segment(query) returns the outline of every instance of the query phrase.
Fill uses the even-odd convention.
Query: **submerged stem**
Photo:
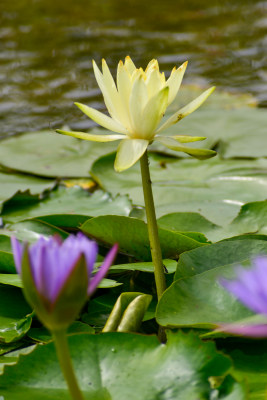
[[[84,400],[82,393],[78,385],[77,379],[74,372],[70,356],[69,349],[67,341],[67,336],[65,331],[55,331],[52,332],[56,349],[56,351],[60,366],[68,386],[69,391],[73,400]]]
[[[166,289],[166,281],[164,272],[164,268],[162,258],[162,254],[160,244],[154,203],[151,182],[149,168],[148,155],[146,150],[144,154],[140,160],[142,179],[144,198],[146,211],[148,231],[149,239],[150,243],[151,255],[154,267],[154,271],[158,301]]]

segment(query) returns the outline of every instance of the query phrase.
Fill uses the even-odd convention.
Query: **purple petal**
[[[263,338],[267,337],[267,324],[252,325],[224,324],[219,326],[219,331],[230,333],[236,335],[248,337]]]
[[[88,274],[89,281],[96,259],[98,250],[96,242],[90,240],[80,232],[77,236],[71,235],[63,242],[61,238],[55,237],[48,239],[42,237],[35,243],[28,248],[30,265],[33,279],[36,287],[40,295],[48,301],[52,305],[60,294],[60,292],[80,257],[84,253]],[[11,238],[16,268],[19,273],[21,271],[21,267],[23,251],[23,247],[15,238]],[[112,262],[115,255],[116,251],[112,250],[106,259],[101,269],[101,273],[95,281],[95,288],[98,284],[102,275],[104,275]]]
[[[240,267],[237,270],[237,278],[231,281],[224,279],[220,280],[220,282],[225,288],[239,299],[243,303],[249,308],[255,312],[267,315],[267,257],[257,257],[253,262],[253,268],[247,269]]]
[[[100,282],[106,275],[108,271],[114,260],[118,250],[118,244],[115,244],[109,252],[106,257],[104,261],[96,275],[93,277],[89,283],[88,294],[89,297],[93,294]]]
[[[43,286],[42,281],[42,268],[44,268],[43,263],[43,258],[44,250],[46,246],[52,245],[52,243],[51,239],[47,240],[45,238],[41,237],[38,241],[29,247],[28,252],[29,250],[29,255],[31,270],[34,282],[35,282],[36,288],[39,292],[43,294],[43,289],[42,291]]]
[[[93,270],[93,267],[95,263],[97,257],[98,251],[98,247],[96,242],[89,240],[86,236],[81,233],[78,233],[77,236],[70,235],[65,241],[63,245],[64,249],[65,249],[74,253],[75,255],[83,253],[85,256],[86,263],[88,272],[88,276],[90,276]]]
[[[16,238],[12,236],[11,238],[11,242],[13,254],[15,265],[16,269],[19,274],[21,273],[21,266],[24,247]]]

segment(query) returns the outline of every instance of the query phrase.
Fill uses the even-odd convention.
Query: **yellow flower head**
[[[87,116],[103,127],[118,134],[95,135],[81,132],[69,132],[60,130],[56,132],[87,140],[103,142],[118,140],[122,139],[119,145],[115,162],[115,170],[122,171],[129,168],[141,158],[149,144],[156,140],[174,150],[181,151],[201,159],[212,157],[217,153],[211,150],[199,149],[182,146],[179,144],[206,139],[202,137],[182,136],[159,136],[158,134],[194,111],[202,104],[213,91],[214,87],[207,90],[194,100],[165,120],[161,121],[167,108],[174,100],[180,87],[187,64],[187,61],[178,68],[174,67],[169,78],[166,80],[164,72],[160,72],[157,60],[151,60],[144,71],[142,68],[137,69],[129,56],[127,56],[124,63],[120,60],[117,70],[117,83],[116,85],[105,60],[102,60],[102,73],[93,60],[93,66],[96,79],[102,92],[109,116],[81,103],[75,103]]]

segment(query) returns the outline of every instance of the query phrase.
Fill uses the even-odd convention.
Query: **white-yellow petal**
[[[154,137],[155,131],[163,116],[166,110],[167,106],[169,88],[167,86],[149,100],[143,111],[142,117],[141,119],[142,123],[139,131],[140,137],[149,140]]]
[[[131,78],[129,73],[125,67],[122,61],[120,61],[118,65],[117,72],[117,83],[118,93],[120,98],[121,106],[123,107],[123,111],[125,120],[124,124],[128,129],[129,131],[131,124],[129,105],[129,101],[132,87],[132,83]]]
[[[122,125],[127,127],[129,123],[128,117],[125,113],[125,110],[121,102],[121,100],[116,86],[107,64],[105,60],[103,58],[102,62],[103,80],[103,82],[104,86],[109,98],[112,103],[113,107],[113,112],[112,117],[122,124]]]
[[[130,97],[129,107],[130,109],[131,120],[132,132],[129,134],[133,137],[137,137],[136,136],[142,128],[143,121],[142,118],[144,109],[148,101],[148,96],[147,89],[141,74],[138,79],[136,79],[133,85]]]
[[[151,98],[162,89],[164,85],[163,86],[162,81],[158,69],[154,68],[149,75],[147,80],[146,83],[148,91],[149,98]]]
[[[135,70],[136,70],[136,66],[135,65],[131,59],[130,56],[126,56],[125,61],[125,66],[130,75],[132,75]]]
[[[104,101],[108,111],[111,117],[115,118],[116,117],[116,113],[115,106],[112,101],[112,97],[111,97],[109,92],[105,85],[104,81],[103,76],[97,65],[93,59],[93,67],[96,80],[101,91],[103,95]]]
[[[206,137],[191,136],[185,135],[176,135],[172,136],[163,136],[169,138],[170,138],[180,143],[187,143],[199,141],[202,141],[206,139]],[[160,137],[159,135],[156,135],[155,138],[156,139]]]
[[[155,138],[155,139],[168,148],[175,151],[183,152],[194,157],[198,159],[207,159],[213,157],[217,154],[216,151],[214,151],[209,149],[189,148],[191,147],[181,146],[177,145],[177,142],[170,137],[169,137],[160,136]]]
[[[169,118],[157,129],[156,133],[159,133],[182,119],[193,112],[202,105],[202,104],[215,89],[215,87],[211,87],[211,88],[202,93],[202,94],[195,99],[184,107],[179,110],[175,113]]]
[[[173,70],[169,78],[166,83],[166,85],[170,88],[169,92],[168,105],[170,105],[172,103],[176,96],[180,87],[182,80],[188,63],[187,61],[181,65],[178,69]]]
[[[74,103],[76,106],[90,118],[96,122],[98,124],[109,130],[126,135],[128,132],[124,126],[118,122],[106,115],[97,110],[94,109],[90,107],[80,103]]]
[[[114,167],[117,172],[120,172],[129,168],[137,162],[142,156],[148,147],[149,141],[140,139],[125,139],[120,142],[118,147]]]
[[[145,70],[146,75],[149,76],[149,75],[153,69],[155,69],[159,70],[159,65],[157,60],[156,59],[152,59],[148,64]]]
[[[125,138],[125,135],[108,135],[94,134],[86,133],[82,132],[68,131],[57,129],[56,132],[62,134],[80,139],[91,141],[100,142],[108,142],[113,141],[120,140]]]

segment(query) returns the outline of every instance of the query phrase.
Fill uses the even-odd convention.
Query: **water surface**
[[[158,58],[162,69],[166,71],[188,59],[189,64],[184,82],[194,82],[205,86],[214,85],[232,91],[248,92],[256,96],[261,106],[267,105],[267,1],[251,0],[216,0],[179,0],[31,0],[0,0],[0,135],[5,136],[20,132],[59,127],[66,122],[73,129],[88,129],[92,123],[73,106],[73,101],[80,101],[101,109],[103,102],[93,75],[91,62],[94,58],[99,64],[102,57],[106,58],[114,73],[118,60],[130,54],[137,66],[144,66],[151,58]]]

